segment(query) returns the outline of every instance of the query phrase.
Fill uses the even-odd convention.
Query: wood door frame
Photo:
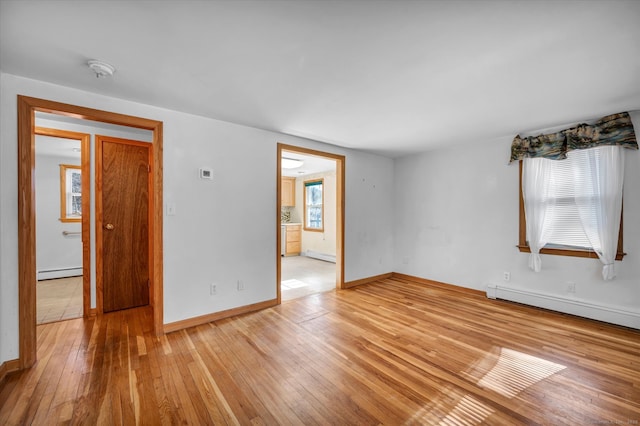
[[[91,212],[90,205],[91,188],[90,169],[90,145],[91,135],[87,133],[76,132],[72,131],[41,127],[35,127],[34,134],[37,135],[69,139],[77,140],[80,142],[81,156],[82,216],[81,221],[82,246],[83,278],[82,290],[83,308],[83,317],[88,317],[90,312],[90,292],[91,276],[90,219]]]
[[[163,122],[159,121],[36,98],[17,95],[18,131],[18,252],[19,262],[18,266],[19,344],[19,368],[24,369],[33,366],[37,359],[36,313],[35,212],[34,169],[35,165],[35,115],[36,111],[56,114],[81,119],[138,128],[152,131],[152,156],[155,167],[152,171],[152,179],[154,183],[154,193],[149,195],[154,198],[153,227],[150,233],[154,234],[153,262],[150,266],[153,291],[153,298],[150,302],[153,308],[153,326],[155,334],[159,336],[163,334],[163,219],[162,215],[163,175],[162,161],[163,139]]]
[[[281,303],[281,224],[281,196],[282,192],[281,183],[282,174],[281,161],[283,151],[299,153],[300,154],[328,158],[336,161],[336,289],[345,289],[344,274],[344,251],[345,235],[344,231],[345,215],[345,156],[302,147],[278,143],[277,146],[277,211],[276,254],[277,258],[276,267],[276,272],[277,304]]]
[[[95,224],[96,234],[96,308],[98,313],[103,313],[104,309],[103,254],[102,250],[103,238],[103,224],[104,220],[103,213],[103,161],[102,154],[103,152],[102,143],[105,142],[119,143],[128,145],[141,146],[147,149],[149,169],[154,170],[151,143],[95,134],[95,176],[96,198],[96,220]],[[148,197],[148,228],[153,230],[153,221],[154,201],[152,196]],[[153,245],[154,237],[152,232],[149,232],[148,239],[149,265],[153,265]],[[154,184],[153,179],[148,178],[148,194],[153,194]],[[152,304],[153,296],[153,283],[149,287],[149,304]],[[151,277],[151,267],[149,273]]]

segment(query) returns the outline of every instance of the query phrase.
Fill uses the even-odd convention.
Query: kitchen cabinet
[[[281,177],[281,205],[286,207],[290,207],[295,206],[295,177]]]
[[[297,224],[298,225],[288,225],[284,226],[285,230],[285,256],[295,256],[300,254],[301,250],[301,225]]]

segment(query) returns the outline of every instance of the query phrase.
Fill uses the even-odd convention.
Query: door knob
[[[108,222],[105,226],[105,229],[109,230],[113,230],[115,228],[113,224],[109,223]]]

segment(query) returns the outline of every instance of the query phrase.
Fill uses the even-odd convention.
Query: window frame
[[[304,217],[303,228],[305,231],[316,232],[324,232],[324,178],[320,178],[318,179],[314,179],[303,181],[303,185],[304,191],[303,195],[304,211]],[[308,187],[320,185],[322,188],[322,198],[320,206],[321,212],[321,225],[319,228],[309,227],[307,219],[308,219],[308,209],[309,205],[307,203],[307,191]]]
[[[74,193],[67,191],[67,174],[70,169],[80,174],[80,178],[82,183],[82,167],[77,165],[64,164],[60,164],[60,221],[65,223],[74,222],[81,222],[82,218],[82,214],[79,216],[70,216],[68,213],[68,205],[70,198],[68,197],[73,197]],[[82,191],[79,195],[82,201]]]
[[[526,236],[526,222],[523,193],[522,188],[523,176],[523,160],[519,160],[519,243],[517,246],[520,252],[529,253],[531,252]],[[575,249],[565,248],[554,248],[542,247],[539,254],[543,254],[589,258],[599,259],[596,252],[592,250]],[[623,209],[621,212],[619,235],[615,260],[621,261],[626,254],[623,250]]]

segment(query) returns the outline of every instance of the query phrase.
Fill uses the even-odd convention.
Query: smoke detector
[[[89,60],[87,63],[88,67],[95,73],[97,78],[105,78],[113,75],[115,71],[115,67],[105,62],[97,60]]]

